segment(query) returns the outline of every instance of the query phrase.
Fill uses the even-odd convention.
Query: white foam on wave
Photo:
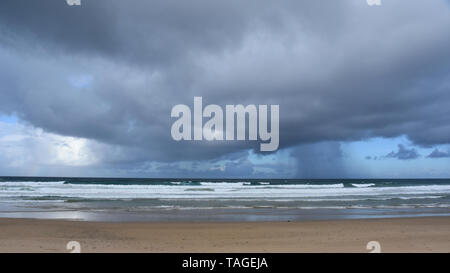
[[[64,184],[64,181],[50,182],[0,182],[0,198],[5,198],[21,200],[29,198],[48,196],[56,196],[68,198],[107,199],[186,199],[225,199],[242,200],[246,199],[255,200],[285,200],[308,201],[308,199],[321,199],[330,200],[334,199],[345,200],[363,200],[372,198],[376,199],[383,198],[390,199],[394,198],[409,199],[429,198],[434,195],[438,198],[450,194],[450,185],[436,185],[373,187],[368,184],[357,184],[365,187],[344,187],[343,183],[318,185],[306,184],[250,185],[244,185],[244,182],[203,182],[199,185],[158,185],[154,184],[138,185],[94,184]]]
[[[351,184],[352,186],[360,188],[371,187],[375,186],[375,184],[373,183],[368,183],[364,184]]]
[[[18,186],[16,187],[29,186],[33,186],[31,187],[38,186],[46,186],[50,185],[54,186],[55,185],[62,185],[67,181],[44,181],[46,182],[38,181],[1,181],[0,183],[0,187],[4,186],[9,187],[7,186],[11,187]]]

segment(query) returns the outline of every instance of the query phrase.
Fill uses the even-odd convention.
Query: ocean
[[[287,221],[353,218],[359,219],[372,218],[430,216],[450,216],[450,179],[152,179],[120,178],[15,177],[0,177],[0,217],[88,220],[93,221]]]

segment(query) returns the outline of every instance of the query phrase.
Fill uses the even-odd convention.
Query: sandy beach
[[[365,247],[369,241],[379,241],[382,252],[450,252],[450,217],[424,217],[418,218],[322,221],[280,222],[197,223],[180,222],[148,223],[118,223],[20,219],[0,219],[0,252],[68,252],[65,245],[70,241],[78,241],[81,245],[81,252],[368,252]]]

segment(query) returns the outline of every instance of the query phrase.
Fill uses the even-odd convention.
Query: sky
[[[450,2],[445,0],[383,0],[381,6],[370,6],[363,0],[320,1],[278,0],[179,1],[169,0],[81,0],[82,6],[68,6],[64,0],[31,1],[23,0],[2,0],[0,4],[0,175],[39,176],[177,177],[232,178],[450,178]],[[259,143],[249,141],[174,141],[170,134],[174,119],[170,116],[172,107],[178,104],[193,105],[193,96],[202,96],[204,104],[280,105],[280,146],[276,152],[259,152]]]

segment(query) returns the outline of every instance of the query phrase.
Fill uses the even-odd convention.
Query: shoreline
[[[347,208],[343,209],[337,208],[261,208],[217,208],[161,209],[135,210],[107,209],[100,211],[95,209],[91,210],[82,209],[64,210],[56,208],[52,209],[47,207],[37,208],[24,208],[20,212],[18,207],[6,207],[5,204],[0,204],[0,218],[24,219],[75,220],[93,222],[209,222],[288,222],[324,220],[357,219],[411,218],[424,217],[450,217],[450,208]]]
[[[70,241],[78,241],[81,245],[81,252],[227,252],[358,252],[367,253],[366,245],[370,241],[379,241],[382,252],[450,252],[450,217],[435,217],[364,219],[317,220],[309,221],[271,222],[120,222],[97,222],[66,220],[48,220],[0,218],[0,252],[68,252],[65,245]]]

